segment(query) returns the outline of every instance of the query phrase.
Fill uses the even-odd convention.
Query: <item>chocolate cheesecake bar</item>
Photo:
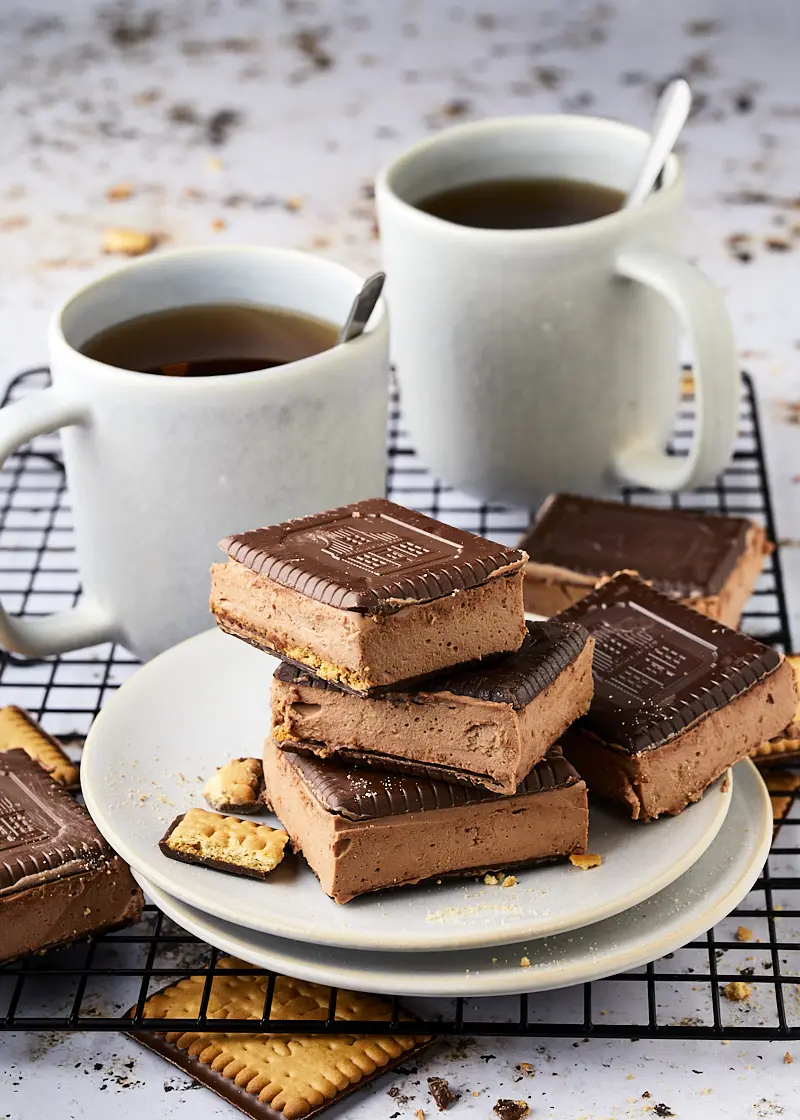
[[[623,569],[634,570],[660,591],[735,629],[771,548],[763,527],[747,519],[707,514],[691,510],[657,509],[556,493],[546,500],[520,546],[529,554],[524,583],[525,609],[550,616],[585,597],[599,580]]]
[[[0,963],[33,952],[59,946],[96,932],[137,922],[141,916],[143,898],[125,863],[110,850],[87,813],[21,748],[0,753]]]
[[[509,549],[382,499],[374,499],[224,539],[221,544],[229,559],[212,567],[211,608],[221,629],[343,687],[366,696],[429,676],[454,665],[518,650],[525,635],[522,601],[522,570],[527,557],[519,550]]]
[[[564,752],[586,781],[591,792],[626,806],[633,819],[651,820],[663,813],[675,814],[700,797],[711,782],[765,740],[777,734],[792,718],[798,702],[794,673],[784,656],[754,639],[715,622],[650,587],[631,573],[620,572],[558,618],[581,623],[594,637],[594,695],[589,712],[561,737]]]
[[[397,772],[435,774],[444,781],[482,785],[495,792],[511,794],[571,723],[588,710],[593,691],[592,674],[593,639],[577,623],[527,622],[527,633],[520,650],[490,664],[447,671],[433,679],[427,689],[388,692],[368,702],[290,664],[282,663],[274,674],[272,689],[273,739],[323,757],[335,756],[347,763]]]
[[[588,822],[586,785],[558,749],[553,749],[529,773],[512,796],[498,796],[480,787],[451,784],[437,779],[387,774],[372,770],[355,770],[334,758],[322,759],[280,748],[270,738],[265,745],[264,768],[268,797],[296,851],[302,852],[326,894],[341,904],[368,892],[453,875],[480,874],[564,858],[586,849]]]

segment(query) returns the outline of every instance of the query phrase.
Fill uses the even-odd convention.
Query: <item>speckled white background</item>
[[[675,0],[669,5],[589,0],[440,0],[258,0],[240,3],[190,0],[101,7],[87,0],[7,2],[0,9],[0,380],[45,358],[44,323],[57,301],[110,265],[100,250],[104,228],[118,224],[156,233],[169,245],[250,241],[305,247],[369,272],[379,260],[368,185],[379,165],[414,140],[457,119],[533,111],[587,111],[647,124],[660,82],[679,71],[691,78],[698,107],[681,144],[689,175],[687,250],[725,291],[734,318],[743,365],[755,374],[760,391],[779,528],[795,623],[800,609],[800,328],[797,312],[800,250],[800,5],[790,0]],[[528,1098],[535,1116],[574,1120],[651,1116],[658,1101],[687,1119],[799,1116],[797,1064],[785,1064],[782,1044],[481,1041],[442,1047],[397,1086],[409,1099],[387,1097],[388,1079],[337,1112],[342,1117],[436,1116],[423,1085],[427,1074],[445,1075],[464,1095],[447,1115],[489,1117],[497,1096]],[[3,1037],[0,1076],[0,1119],[37,1120],[45,1109],[61,1117],[112,1120],[133,1114],[200,1120],[230,1115],[229,1108],[120,1036],[27,1036]],[[675,1020],[692,1013],[690,993],[672,1001]],[[133,188],[127,200],[108,201],[107,189],[123,183]],[[743,234],[739,255],[726,239]],[[528,1062],[536,1073],[515,1071],[519,1062]]]

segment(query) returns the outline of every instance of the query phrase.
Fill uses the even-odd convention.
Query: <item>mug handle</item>
[[[31,657],[40,657],[95,644],[113,638],[115,629],[113,621],[90,597],[85,597],[79,606],[44,617],[19,618],[8,616],[0,604],[0,647]],[[35,436],[53,432],[64,426],[87,423],[90,414],[84,405],[65,398],[53,388],[48,388],[0,410],[0,468],[11,454]]]
[[[622,252],[616,259],[617,275],[642,284],[663,296],[671,304],[689,337],[693,349],[697,421],[689,456],[671,456],[648,435],[640,436],[617,451],[614,460],[615,471],[625,484],[669,491],[690,489],[712,482],[730,461],[738,427],[740,383],[731,323],[720,292],[703,273],[681,257],[659,250],[631,250]]]

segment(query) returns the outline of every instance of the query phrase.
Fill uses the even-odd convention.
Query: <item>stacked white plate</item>
[[[602,865],[587,872],[566,863],[516,872],[517,885],[506,889],[471,879],[451,880],[363,897],[341,907],[325,896],[301,856],[288,858],[264,883],[166,859],[157,846],[172,819],[192,806],[203,806],[202,787],[215,768],[234,757],[260,757],[269,722],[269,689],[274,660],[215,629],[179,645],[143,667],[108,702],[89,733],[82,759],[82,786],[88,808],[105,838],[130,865],[144,889],[165,913],[188,931],[252,964],[318,982],[402,995],[485,996],[561,987],[636,967],[678,948],[713,925],[738,904],[754,884],[769,850],[772,820],[768,794],[752,763],[741,763],[682,814],[645,825],[631,822],[598,804],[592,804],[589,851],[602,855]]]

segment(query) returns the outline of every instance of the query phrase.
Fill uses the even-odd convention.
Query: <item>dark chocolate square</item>
[[[418,692],[427,693],[448,692],[485,701],[509,705],[516,709],[525,708],[576,659],[585,646],[589,635],[580,624],[555,621],[527,621],[527,633],[519,650],[515,653],[486,660],[478,664],[446,671],[431,678],[424,688],[407,692],[411,699]],[[273,675],[282,682],[336,690],[338,686],[316,677],[312,672],[282,661]],[[398,692],[392,692],[392,697],[397,698]]]
[[[635,570],[664,592],[681,597],[716,594],[724,587],[745,547],[751,523],[746,519],[711,515],[696,511],[652,508],[562,494],[557,494],[546,501],[529,531],[519,544],[534,563],[551,565],[586,575],[610,575],[622,569]]]
[[[278,583],[338,609],[367,613],[395,611],[408,603],[425,602],[479,586],[501,570],[520,568],[527,556],[521,551],[507,548],[382,499],[376,498],[303,518],[225,538],[219,545],[232,559]]]
[[[622,572],[556,617],[560,621],[579,621],[594,637],[594,696],[589,713],[575,725],[632,755],[661,746],[684,733],[690,726],[730,703],[780,666],[780,654],[756,640],[708,618],[653,589],[632,574]]]
[[[110,851],[87,813],[21,748],[0,753],[0,892],[5,893],[24,886],[27,880],[32,883],[85,869],[88,863],[109,857]]]

